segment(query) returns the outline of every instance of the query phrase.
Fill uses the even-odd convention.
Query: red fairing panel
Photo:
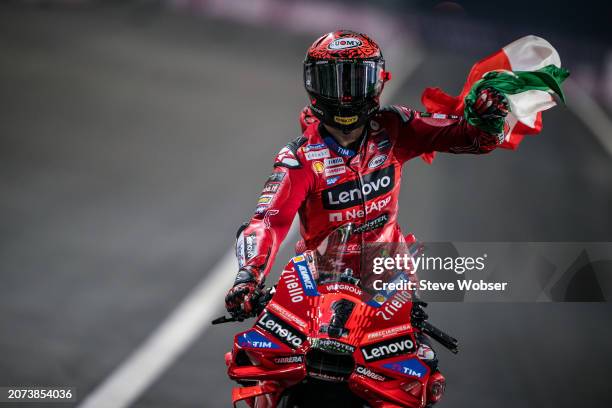
[[[403,164],[412,158],[425,154],[436,152],[484,154],[497,147],[498,139],[468,124],[462,117],[420,113],[403,106],[389,106],[381,109],[368,124],[367,133],[357,154],[352,157],[344,156],[326,144],[319,130],[319,122],[306,107],[301,115],[300,122],[304,132],[302,136],[285,146],[276,157],[273,171],[264,185],[254,215],[237,237],[236,249],[240,267],[249,267],[265,275],[269,272],[279,247],[286,235],[296,213],[299,213],[302,236],[306,249],[313,249],[334,229],[348,222],[363,226],[363,242],[403,242],[404,238],[397,223],[398,202]]]

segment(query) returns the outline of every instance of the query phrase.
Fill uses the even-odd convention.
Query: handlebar
[[[427,313],[423,309],[423,307],[427,307],[427,303],[418,299],[414,299],[413,303],[411,321],[413,326],[420,329],[424,333],[439,343],[453,353],[457,354],[459,350],[458,340],[447,334],[427,321],[428,317]]]
[[[265,288],[257,293],[256,294],[257,298],[253,299],[253,302],[255,306],[254,311],[254,315],[258,315],[266,306],[271,299],[272,298],[275,287],[268,287],[270,288]],[[249,316],[230,316],[228,317],[224,315],[212,320],[211,324],[214,325],[227,323],[234,322],[240,322],[244,320]]]
[[[433,325],[426,321],[419,324],[419,326],[423,333],[429,336],[435,340],[454,354],[457,354],[459,350],[458,340],[447,334]]]
[[[459,350],[458,340],[447,334],[427,321],[428,316],[420,307],[426,307],[428,303],[418,300],[414,300],[413,305],[413,311],[412,322],[413,326],[419,329],[424,333],[439,343],[453,353],[457,354]],[[264,309],[273,296],[274,287],[268,287],[259,292],[258,298],[254,300],[255,306],[254,314],[257,315]],[[244,321],[247,316],[221,316],[210,322],[214,325],[240,321]]]

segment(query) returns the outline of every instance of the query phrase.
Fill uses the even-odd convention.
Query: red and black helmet
[[[325,124],[347,131],[352,130],[364,124],[379,109],[379,98],[385,82],[391,76],[384,70],[385,63],[379,46],[367,35],[347,30],[341,30],[326,34],[316,40],[308,50],[304,65],[304,84],[310,98],[310,110]]]

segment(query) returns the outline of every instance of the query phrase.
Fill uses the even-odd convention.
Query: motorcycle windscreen
[[[392,268],[380,272],[380,259],[408,256],[410,266],[415,255],[414,249],[409,245],[403,242],[363,242],[362,227],[352,223],[348,223],[339,227],[327,236],[320,244],[315,252],[315,262],[318,278],[318,283],[342,282],[349,283],[359,286],[363,291],[362,301],[378,307],[398,292],[406,292],[408,297],[412,296],[413,291],[398,283],[412,281],[416,278],[410,268]],[[396,289],[390,290],[378,288],[392,282]]]
[[[362,61],[358,62],[346,61],[335,62],[333,61],[318,61],[305,64],[304,69],[304,81],[307,91],[329,98],[339,99],[343,101],[350,100],[362,99],[380,94],[383,85],[382,74],[384,70],[384,61]]]

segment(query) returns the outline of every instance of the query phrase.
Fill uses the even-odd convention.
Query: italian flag
[[[549,42],[537,36],[529,35],[512,42],[493,54],[474,64],[460,94],[454,98],[438,88],[427,88],[422,95],[422,101],[427,111],[452,115],[463,115],[469,123],[491,133],[504,134],[504,140],[500,147],[511,149],[516,149],[526,134],[538,134],[542,128],[542,112],[557,105],[551,94],[556,93],[560,99],[564,100],[561,84],[570,73],[561,67],[560,55]],[[492,123],[486,123],[472,113],[471,107],[479,91],[485,87],[492,87],[505,94],[508,100],[510,111],[505,119]],[[433,157],[422,157],[429,162]]]

